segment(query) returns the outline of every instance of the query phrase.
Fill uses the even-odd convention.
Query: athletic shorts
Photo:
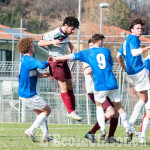
[[[21,99],[23,104],[24,104],[29,108],[33,110],[36,109],[41,110],[46,107],[47,103],[42,97],[38,95],[34,95],[33,97],[29,98],[24,98],[20,97],[20,99]]]
[[[114,107],[113,103],[111,101],[108,96],[107,98],[106,96],[106,99],[104,103],[103,104],[103,110],[105,110],[110,106]]]
[[[101,103],[105,103],[103,102],[105,101],[107,96],[111,99],[111,102],[120,102],[121,101],[119,91],[120,90],[116,89],[115,90],[101,91],[94,91],[95,102],[96,101]]]
[[[68,79],[71,79],[71,74],[67,61],[60,61],[52,62],[54,61],[49,61],[50,69],[51,79],[55,79],[59,81],[64,82]]]
[[[134,82],[134,87],[136,91],[142,91],[150,89],[149,88],[149,71],[148,70],[144,68],[143,70],[138,73],[134,75],[128,75],[130,79]]]

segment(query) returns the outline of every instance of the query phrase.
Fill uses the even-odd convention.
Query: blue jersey
[[[48,66],[48,62],[46,61],[42,62],[38,60],[37,60],[34,58],[27,55],[24,55],[20,61],[20,67],[19,82],[18,95],[21,97],[25,98],[29,98],[37,94],[36,88],[37,82],[37,72],[38,74],[37,68],[42,69],[46,68]]]
[[[118,53],[120,56],[120,57],[124,56],[125,57],[126,65],[126,71],[128,75],[132,75],[136,74],[141,71],[144,67],[142,59],[142,55],[141,55],[134,57],[131,52],[132,49],[137,49],[141,47],[141,42],[137,36],[135,35],[133,35],[129,34],[129,35],[125,41],[122,45],[118,52]]]
[[[78,53],[74,53],[75,59],[85,62],[89,64],[92,70],[93,75],[94,79],[94,87],[96,91],[106,91],[111,90],[118,89],[117,81],[114,74],[112,70],[113,63],[110,50],[102,47],[98,47],[100,48],[93,48],[81,51]]]
[[[148,56],[144,62],[144,67],[148,70],[149,70],[150,73],[150,56]]]

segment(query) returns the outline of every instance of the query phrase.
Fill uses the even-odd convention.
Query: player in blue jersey
[[[33,39],[29,37],[25,37],[25,38],[20,39],[18,44],[17,47],[19,52],[23,54],[24,54],[20,61],[20,65],[19,82],[18,94],[20,99],[21,99],[23,104],[24,104],[35,112],[37,116],[36,119],[30,128],[25,131],[25,135],[29,137],[33,142],[36,142],[37,141],[34,134],[35,133],[35,129],[39,127],[40,125],[43,134],[43,138],[42,141],[45,142],[55,142],[55,140],[51,137],[50,136],[48,131],[47,124],[46,120],[49,115],[51,111],[50,107],[48,105],[45,100],[41,97],[37,91],[37,78],[40,78],[49,77],[50,74],[48,73],[41,74],[37,69],[43,69],[49,66],[47,61],[40,62],[42,61],[36,60],[36,59],[32,57],[32,55],[34,52]]]
[[[125,130],[126,128],[126,132],[127,140],[128,142],[132,140],[132,136],[133,134],[130,128],[130,126],[127,119],[127,115],[126,112],[122,106],[120,100],[120,96],[118,88],[117,81],[113,72],[113,63],[110,50],[106,48],[100,47],[101,46],[103,42],[102,37],[104,35],[99,34],[95,34],[92,36],[93,48],[81,51],[80,52],[68,55],[55,57],[49,57],[49,59],[54,61],[63,60],[71,60],[71,61],[75,60],[79,60],[88,63],[91,67],[94,79],[94,94],[96,106],[97,120],[101,128],[101,131],[100,136],[104,138],[105,138],[106,134],[105,125],[105,117],[103,109],[103,104],[106,99],[108,95],[115,107],[117,112],[119,113],[123,123]]]
[[[117,113],[115,113],[114,107],[109,97],[107,97],[103,105],[103,107],[105,114],[105,122],[107,122],[110,118],[110,123],[108,136],[105,141],[107,143],[120,143],[115,139],[114,134],[115,132],[118,124],[118,120],[119,114]],[[93,76],[91,68],[88,63],[83,62],[83,66],[85,81],[85,86],[87,94],[91,101],[95,104],[94,93],[94,87]],[[97,140],[95,138],[95,134],[100,128],[98,122],[96,122],[92,129],[85,135],[85,138],[89,140],[93,143],[97,143]],[[90,39],[88,40],[89,48],[92,48],[93,46],[92,40]],[[104,38],[104,36],[102,36],[101,39],[102,41]],[[103,46],[103,43],[101,43],[102,45],[100,46]],[[100,138],[102,141],[101,137]]]
[[[148,100],[145,106],[146,108],[146,113],[143,118],[141,126],[139,132],[138,138],[140,143],[146,143],[146,137],[145,139],[146,135],[146,132],[150,122],[150,88],[148,91]],[[149,56],[145,59],[144,64],[144,66],[149,72],[150,75],[150,56]]]
[[[48,48],[49,54],[51,56],[58,56],[65,55],[67,50],[68,44],[69,46],[71,51],[73,50],[73,46],[69,40],[69,35],[71,35],[75,30],[75,29],[79,27],[79,23],[78,19],[72,16],[69,16],[64,19],[63,26],[57,28],[45,34],[44,34],[43,38],[39,41],[38,46],[43,46]],[[71,74],[67,61],[56,61],[58,62],[49,61],[49,64],[51,68],[51,79],[55,79],[57,80],[60,87],[61,95],[61,97],[66,108],[68,113],[67,116],[69,118],[76,119],[74,120],[81,121],[82,118],[76,113],[75,108],[75,97],[73,91],[72,83],[71,78]]]
[[[123,69],[133,81],[135,86],[135,89],[139,98],[139,100],[136,104],[132,113],[131,117],[129,121],[130,125],[133,126],[141,111],[143,107],[147,101],[148,97],[147,91],[149,88],[149,79],[148,72],[144,67],[142,59],[142,53],[147,51],[150,50],[150,46],[149,46],[142,48],[141,47],[141,42],[139,38],[142,34],[142,31],[145,24],[145,21],[144,21],[140,19],[133,19],[130,25],[130,28],[131,34],[129,34],[125,41],[122,45],[117,54],[117,59],[119,63]],[[124,56],[126,62],[126,66],[123,61],[123,60],[122,56]]]

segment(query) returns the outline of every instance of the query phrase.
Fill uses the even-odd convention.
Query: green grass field
[[[149,136],[150,131],[148,129],[147,136],[147,144],[141,145],[143,144],[138,144],[137,138],[135,135],[132,142],[128,144],[125,143],[125,133],[125,132],[123,128],[124,127],[118,126],[115,136],[117,139],[124,143],[118,144],[107,144],[103,142],[100,142],[96,144],[94,144],[84,138],[85,133],[86,133],[90,130],[92,126],[90,125],[62,125],[50,124],[48,125],[49,129],[49,132],[61,143],[59,144],[45,143],[41,142],[42,135],[40,129],[41,128],[37,129],[36,136],[38,138],[39,142],[35,143],[30,140],[29,138],[24,135],[24,131],[32,124],[19,124],[13,123],[15,124],[9,123],[1,123],[0,126],[0,150],[4,149],[5,150],[49,150],[47,149],[54,150],[84,150],[89,149],[87,150],[93,149],[91,150],[106,149],[104,150],[113,149],[118,150],[127,149],[131,150],[134,149],[139,150],[144,149],[142,150],[150,149],[150,143]],[[96,137],[97,141],[98,140],[99,132],[97,132]],[[106,129],[107,129],[108,132],[108,126]]]

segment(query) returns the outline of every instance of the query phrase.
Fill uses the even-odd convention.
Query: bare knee
[[[49,106],[47,105],[42,111],[44,112],[46,116],[49,116],[51,112],[51,110]]]
[[[106,109],[105,116],[109,119],[115,115],[115,111],[113,107],[111,106],[110,106]]]

